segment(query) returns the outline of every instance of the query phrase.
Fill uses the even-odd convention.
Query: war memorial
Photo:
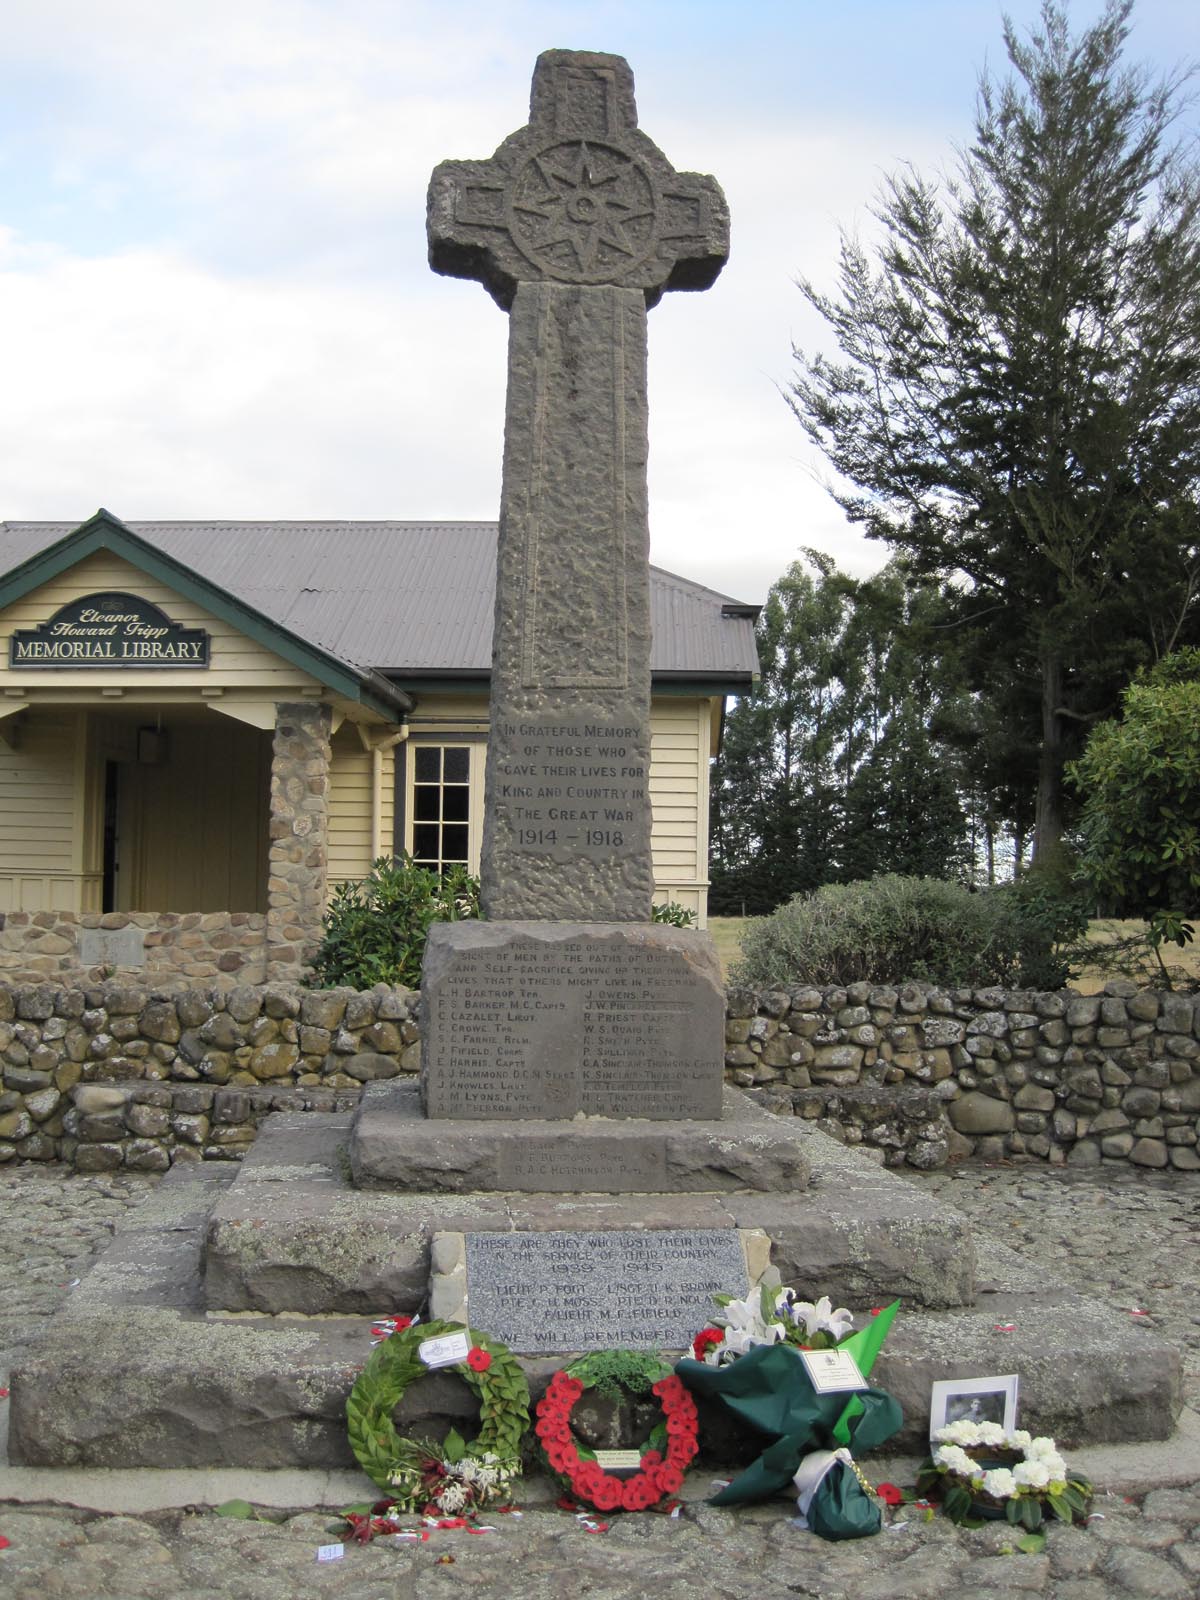
[[[36,1466],[349,1466],[345,1405],[380,1314],[415,1314],[485,1328],[517,1354],[535,1392],[571,1356],[615,1345],[680,1352],[710,1315],[714,1292],[747,1294],[770,1272],[814,1298],[826,1292],[859,1313],[899,1296],[903,1308],[874,1373],[905,1409],[902,1445],[920,1448],[934,1380],[1019,1371],[1024,1424],[1077,1444],[1170,1438],[1181,1406],[1179,1355],[1056,1283],[1046,1265],[973,1237],[963,1217],[799,1119],[774,1117],[723,1082],[723,992],[717,958],[705,934],[650,923],[646,316],[664,292],[710,287],[728,252],[728,210],[715,180],[675,169],[638,126],[630,67],[617,56],[549,50],[535,66],[529,122],[486,160],[446,161],[432,175],[428,242],[435,271],[479,281],[509,317],[509,363],[483,868],[484,921],[441,925],[430,937],[422,982],[421,1080],[371,1083],[354,1113],[271,1117],[243,1163],[178,1163],[94,1267],[12,1379],[11,1459]],[[444,1428],[473,1409],[460,1384],[435,1374],[405,1399],[404,1427]]]

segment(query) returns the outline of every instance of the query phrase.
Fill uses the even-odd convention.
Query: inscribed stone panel
[[[466,1291],[469,1322],[524,1354],[618,1348],[679,1350],[687,1348],[696,1331],[711,1319],[713,1294],[745,1295],[749,1286],[745,1254],[737,1230],[629,1230],[609,1232],[466,1233]]]

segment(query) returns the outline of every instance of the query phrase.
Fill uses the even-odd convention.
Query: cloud
[[[502,407],[503,335],[485,359],[449,333],[443,318],[381,291],[337,298],[305,285],[224,279],[181,259],[145,251],[99,259],[21,251],[10,241],[0,255],[0,341],[19,380],[0,387],[0,502],[7,516],[84,518],[101,502],[125,518],[493,515],[500,439],[472,422]]]
[[[0,103],[0,283],[0,430],[0,516],[84,517],[101,502],[121,516],[495,516],[499,499],[506,321],[477,285],[434,279],[425,264],[424,197],[430,169],[443,157],[483,156],[524,119],[533,56],[547,44],[625,49],[637,75],[643,126],[680,168],[715,172],[731,200],[734,253],[708,294],[668,296],[650,318],[651,510],[654,559],[747,599],[758,599],[803,545],[818,545],[855,572],[878,566],[887,552],[859,539],[818,484],[823,465],[778,394],[790,375],[792,343],[818,348],[826,332],[792,283],[797,272],[832,286],[839,225],[871,233],[869,203],[883,173],[905,159],[935,170],[970,123],[974,68],[1000,37],[995,9],[929,0],[903,12],[858,0],[849,7],[608,4],[436,5],[417,0],[207,0],[203,8],[140,0],[44,0],[7,16],[0,51],[12,89]],[[1153,44],[1145,22],[1169,13],[1168,0],[1143,0],[1138,44]],[[1019,24],[1035,13],[1035,0],[1016,0]],[[953,66],[938,43],[953,36]]]

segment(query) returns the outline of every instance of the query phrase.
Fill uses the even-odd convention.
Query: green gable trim
[[[67,571],[89,555],[104,550],[126,559],[130,564],[213,613],[257,643],[327,685],[331,689],[390,721],[411,709],[410,697],[375,671],[357,669],[281,626],[149,543],[103,507],[79,527],[9,571],[0,582],[0,610]]]

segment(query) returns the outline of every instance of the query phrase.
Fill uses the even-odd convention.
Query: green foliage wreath
[[[347,1399],[348,1440],[361,1467],[382,1490],[392,1488],[392,1475],[408,1467],[414,1455],[414,1443],[397,1435],[392,1413],[412,1383],[430,1372],[417,1353],[420,1345],[429,1339],[466,1331],[471,1347],[467,1360],[438,1370],[456,1372],[480,1398],[480,1428],[478,1436],[464,1448],[467,1456],[479,1459],[491,1455],[515,1473],[519,1471],[521,1441],[529,1423],[530,1394],[524,1373],[505,1345],[479,1332],[452,1322],[436,1321],[412,1325],[396,1332],[376,1347]]]

